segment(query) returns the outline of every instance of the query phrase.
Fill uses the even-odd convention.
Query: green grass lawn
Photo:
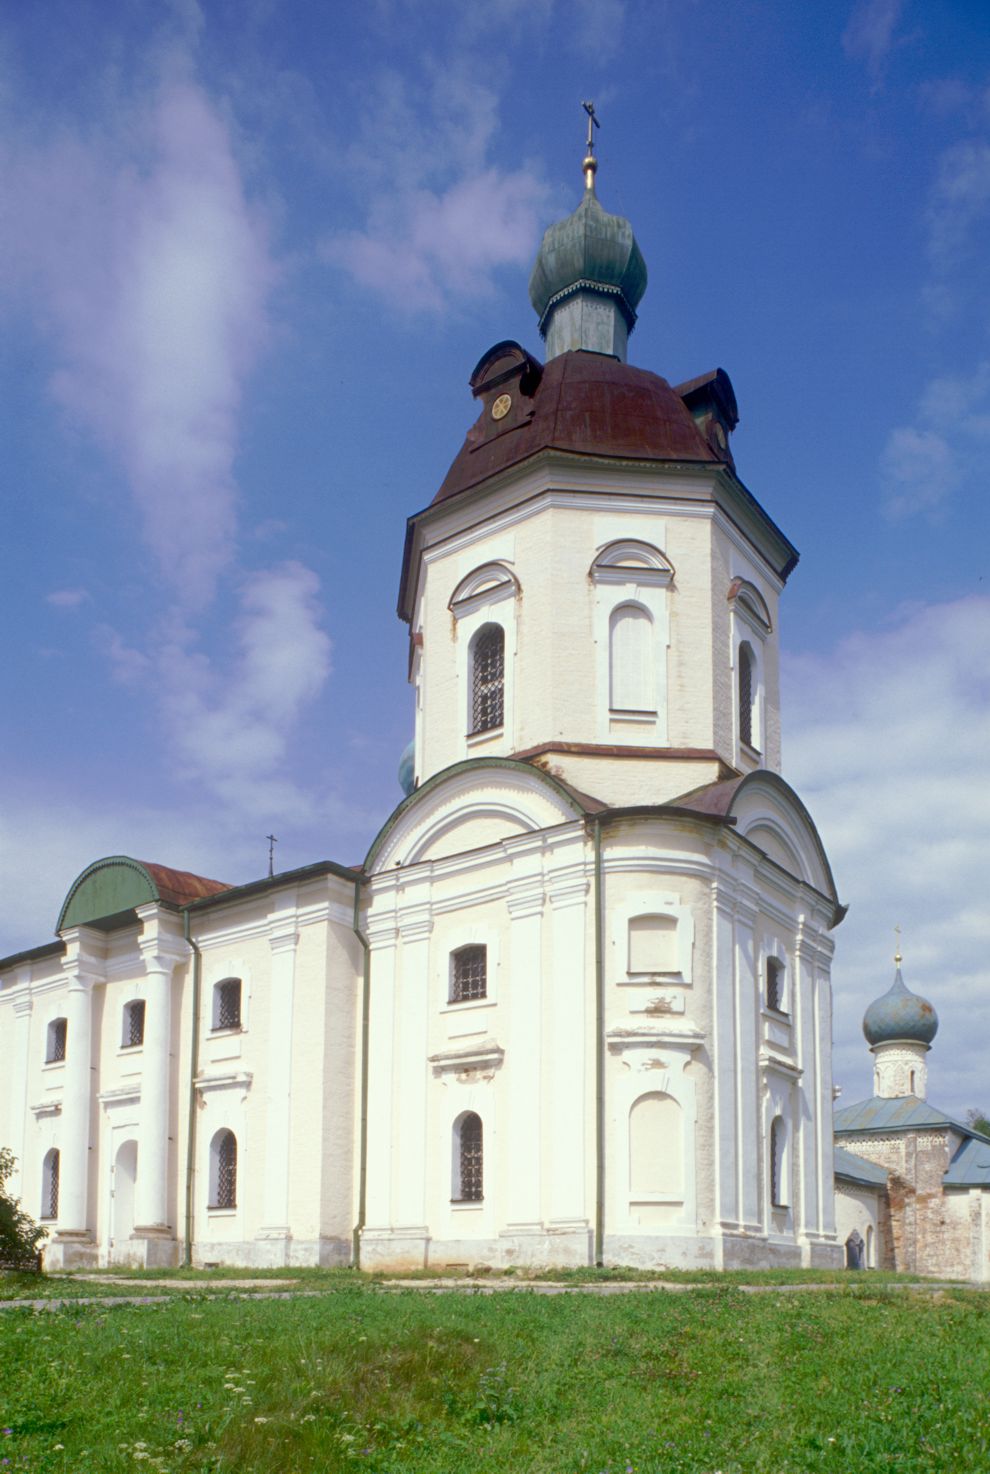
[[[865,1284],[840,1293],[745,1295],[730,1284],[671,1295],[569,1296],[442,1294],[389,1290],[339,1273],[321,1298],[272,1301],[176,1297],[150,1308],[72,1307],[46,1314],[16,1310],[0,1315],[0,1458],[6,1471],[159,1471],[263,1471],[268,1474],[364,1469],[379,1474],[563,1474],[586,1470],[596,1474],[857,1474],[861,1471],[987,1471],[990,1467],[990,1322],[986,1297],[962,1290],[922,1295]]]

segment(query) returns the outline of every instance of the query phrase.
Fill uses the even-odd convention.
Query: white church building
[[[812,818],[780,774],[779,602],[798,554],[736,474],[730,439],[738,417],[730,379],[721,369],[676,386],[625,359],[647,273],[629,223],[599,205],[590,152],[580,206],[545,234],[530,283],[547,362],[508,341],[487,351],[470,378],[478,415],[433,502],[408,520],[398,611],[408,624],[416,735],[399,804],[356,869],[328,861],[235,887],[120,856],[95,861],[69,888],[54,941],[0,962],[0,1141],[18,1155],[17,1193],[50,1230],[47,1264],[446,1265],[832,1266],[842,1263],[833,1174],[830,963],[842,907]]]

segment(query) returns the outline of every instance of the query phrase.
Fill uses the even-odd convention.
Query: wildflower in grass
[[[268,1422],[268,1418],[265,1416],[255,1416],[254,1421],[257,1424],[264,1424]]]

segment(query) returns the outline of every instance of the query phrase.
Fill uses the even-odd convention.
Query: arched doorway
[[[133,1255],[131,1236],[134,1228],[135,1188],[137,1173],[137,1142],[133,1139],[128,1139],[121,1144],[117,1151],[114,1163],[112,1233],[111,1259],[115,1262],[127,1262]]]

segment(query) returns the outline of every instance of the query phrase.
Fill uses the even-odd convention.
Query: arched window
[[[241,1001],[242,983],[240,978],[231,977],[222,980],[214,985],[213,994],[212,1027],[213,1031],[241,1028]]]
[[[650,1092],[636,1100],[629,1114],[630,1196],[635,1199],[656,1197],[681,1198],[683,1194],[683,1129],[681,1105],[666,1093]]]
[[[755,670],[755,658],[751,647],[746,641],[739,645],[738,656],[739,735],[742,742],[750,747],[754,747],[754,709],[756,689]]]
[[[768,1008],[780,1012],[784,1012],[784,985],[785,967],[781,959],[777,957],[770,957],[766,959],[765,969],[766,1003]]]
[[[66,1058],[67,1040],[67,1020],[63,1018],[57,1018],[49,1022],[47,1029],[45,1062],[49,1063],[64,1062]]]
[[[233,1132],[227,1129],[220,1129],[213,1138],[210,1149],[210,1192],[209,1207],[217,1209],[232,1209],[236,1207],[237,1189],[237,1142]]]
[[[460,948],[451,954],[449,1001],[453,1003],[483,999],[487,996],[487,947],[473,944]]]
[[[53,1148],[47,1152],[43,1161],[42,1182],[42,1199],[40,1216],[42,1220],[54,1220],[58,1219],[59,1203],[59,1188],[60,1154],[58,1150]]]
[[[486,624],[476,633],[471,648],[471,733],[477,733],[492,730],[503,726],[504,716],[505,651],[504,630],[500,624]]]
[[[654,642],[653,620],[646,610],[636,604],[622,604],[612,611],[609,622],[609,704],[613,711],[655,712],[656,708]]]
[[[121,1043],[123,1048],[133,1048],[143,1045],[145,1016],[145,1000],[137,999],[125,1004],[122,1017],[122,1038]]]
[[[453,1145],[452,1200],[456,1202],[481,1202],[483,1198],[483,1127],[480,1117],[471,1111],[460,1116],[454,1124]]]
[[[787,1206],[784,1179],[784,1155],[786,1139],[786,1129],[782,1117],[778,1116],[772,1120],[770,1131],[769,1150],[770,1199],[772,1208],[781,1208]]]

